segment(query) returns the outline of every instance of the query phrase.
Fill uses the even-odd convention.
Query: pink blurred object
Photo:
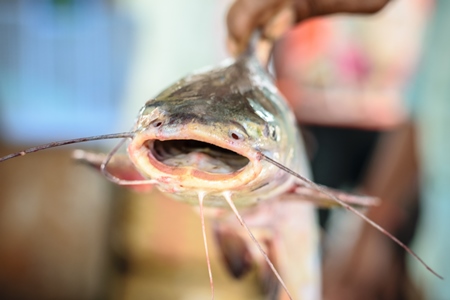
[[[404,121],[408,116],[403,97],[403,91],[414,72],[420,54],[423,31],[430,12],[430,2],[422,0],[399,0],[390,4],[381,12],[372,16],[338,16],[314,19],[303,23],[288,33],[278,46],[275,53],[276,70],[280,89],[290,101],[299,120],[304,123],[383,129],[394,127]]]

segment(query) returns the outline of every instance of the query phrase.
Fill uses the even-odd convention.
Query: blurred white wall
[[[228,0],[211,1],[207,0],[184,1],[176,0],[160,1],[134,0],[130,1],[118,1],[119,5],[133,16],[135,27],[135,34],[131,60],[130,74],[127,80],[127,86],[123,104],[122,124],[125,129],[131,127],[139,109],[148,100],[155,96],[165,88],[190,72],[204,66],[218,63],[227,56],[225,44],[226,33],[225,28],[225,22],[226,10],[232,1]]]

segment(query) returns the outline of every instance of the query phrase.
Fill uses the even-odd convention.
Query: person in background
[[[421,190],[421,211],[419,225],[414,243],[414,247],[421,257],[447,279],[450,275],[450,261],[445,255],[450,249],[450,240],[445,230],[449,227],[447,214],[450,210],[450,140],[446,131],[450,126],[450,87],[450,60],[445,57],[450,49],[450,42],[445,38],[443,28],[450,27],[450,19],[446,18],[450,12],[450,4],[445,1],[437,1],[435,11],[428,28],[421,63],[417,71],[417,76],[412,82],[412,87],[404,97],[410,100],[413,115],[413,122],[417,128],[418,150]],[[310,18],[338,13],[368,14],[377,12],[387,5],[388,0],[359,1],[345,0],[325,0],[321,1],[299,0],[237,0],[230,8],[227,19],[229,51],[236,56],[245,49],[251,34],[256,28],[261,30],[263,38],[273,41],[277,40],[294,24]],[[414,260],[409,263],[416,286],[423,290],[425,299],[446,299],[450,293],[450,285],[436,278]],[[401,130],[405,143],[397,145],[396,156],[400,162],[411,153],[404,155],[415,143],[410,137],[412,133],[409,124]],[[406,168],[398,163],[398,168],[403,168],[403,172],[413,172],[410,168]],[[288,99],[295,108],[297,99],[292,99]],[[398,170],[392,170],[391,174],[398,174]],[[356,278],[359,273],[351,270]],[[383,195],[389,192],[379,191]],[[412,295],[413,300],[418,298]]]

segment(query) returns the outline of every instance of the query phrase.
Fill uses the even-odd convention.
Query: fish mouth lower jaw
[[[159,182],[159,186],[164,190],[174,192],[188,189],[218,192],[235,189],[244,186],[257,177],[260,171],[260,164],[254,151],[244,154],[242,149],[236,150],[226,145],[214,144],[198,139],[166,139],[162,140],[153,138],[141,141],[140,145],[130,144],[129,151],[131,159],[144,175]]]

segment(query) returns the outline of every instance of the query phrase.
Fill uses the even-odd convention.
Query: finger
[[[366,0],[362,1],[354,0],[323,0],[319,1],[309,0],[294,0],[294,5],[296,9],[297,21],[301,21],[307,18],[318,16],[326,15],[336,13],[374,13],[382,9],[390,0]]]
[[[266,24],[263,29],[263,37],[269,40],[273,41],[279,38],[295,24],[296,18],[295,11],[293,7],[289,5],[286,5],[279,10]]]
[[[268,39],[260,39],[256,47],[256,56],[262,66],[267,66],[270,56],[273,45],[273,41]]]
[[[237,55],[243,52],[246,48],[249,41],[250,37],[254,30],[261,27],[267,23],[290,1],[287,0],[238,0],[233,3],[227,15],[227,25],[229,37],[228,42],[228,46],[230,51],[233,55]]]
[[[262,35],[261,40],[257,48],[257,56],[263,65],[267,65],[273,46],[274,42],[278,39],[294,25],[296,17],[295,12],[292,6],[285,6],[265,25],[262,31]]]

